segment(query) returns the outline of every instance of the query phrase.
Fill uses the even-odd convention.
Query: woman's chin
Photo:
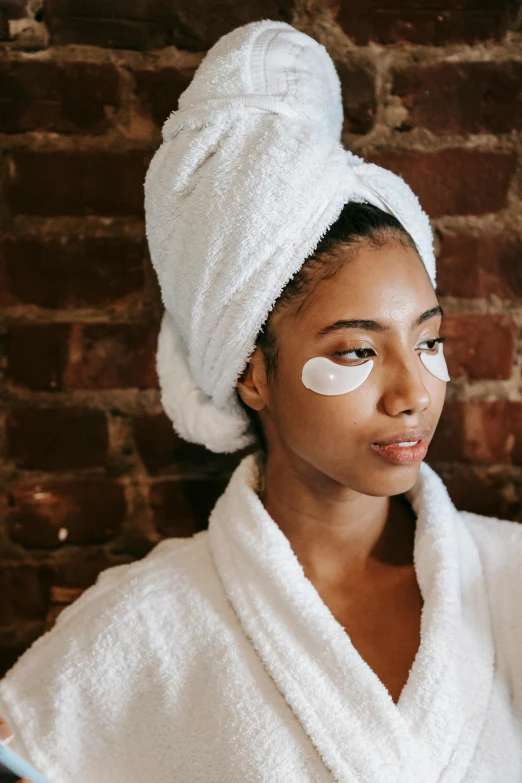
[[[358,489],[361,493],[377,497],[382,497],[395,495],[404,493],[411,489],[416,482],[419,475],[421,462],[416,462],[409,465],[385,465],[378,470],[368,470],[364,482],[364,488]]]

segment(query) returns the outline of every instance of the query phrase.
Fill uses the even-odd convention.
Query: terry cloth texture
[[[343,115],[340,80],[325,46],[286,23],[264,19],[232,30],[210,49],[162,129],[163,142],[151,160],[144,183],[146,231],[153,266],[158,276],[165,310],[158,339],[157,366],[163,406],[179,436],[218,452],[233,452],[255,443],[247,415],[235,397],[235,386],[255,346],[256,337],[288,280],[296,273],[349,201],[367,201],[394,215],[411,235],[435,287],[435,261],[430,223],[413,192],[402,178],[347,151],[340,141]]]
[[[0,682],[0,711],[16,732],[11,745],[54,783],[332,783],[520,783],[522,776],[522,529],[518,523],[457,511],[440,477],[424,462],[415,485],[406,494],[417,516],[413,560],[423,599],[420,647],[397,705],[306,576],[288,541],[259,500],[260,451],[242,459],[210,515],[209,529],[189,539],[163,540],[140,562],[108,568],[82,596],[59,615],[53,628],[34,642]]]

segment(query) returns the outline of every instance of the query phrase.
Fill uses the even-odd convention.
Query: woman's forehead
[[[423,312],[438,305],[437,297],[426,269],[415,251],[398,243],[394,243],[389,246],[362,248],[359,254],[340,266],[335,275],[321,280],[309,290],[306,304],[297,316],[290,312],[281,318],[281,327],[284,320],[288,329],[299,324],[308,330],[319,330],[335,320],[344,318],[401,323],[416,318]]]

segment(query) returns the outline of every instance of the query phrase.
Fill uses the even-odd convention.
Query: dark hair
[[[345,204],[338,218],[327,230],[318,243],[312,254],[306,259],[301,267],[287,283],[267,317],[256,339],[255,345],[262,348],[268,381],[273,380],[277,373],[278,351],[276,334],[270,329],[271,315],[292,305],[296,314],[302,312],[306,305],[310,291],[316,284],[335,275],[347,260],[346,254],[341,255],[339,251],[353,248],[355,252],[363,246],[381,247],[391,241],[398,241],[418,252],[415,242],[403,226],[394,216],[366,202],[358,202],[350,201]],[[236,395],[240,404],[246,412],[250,420],[250,427],[265,450],[266,442],[258,413],[243,402],[236,386]]]

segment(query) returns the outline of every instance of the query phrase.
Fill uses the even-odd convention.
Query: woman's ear
[[[266,406],[266,390],[267,388],[264,356],[261,348],[258,344],[249,358],[246,366],[242,374],[236,383],[239,394],[244,403],[253,409],[258,411],[262,409]]]

